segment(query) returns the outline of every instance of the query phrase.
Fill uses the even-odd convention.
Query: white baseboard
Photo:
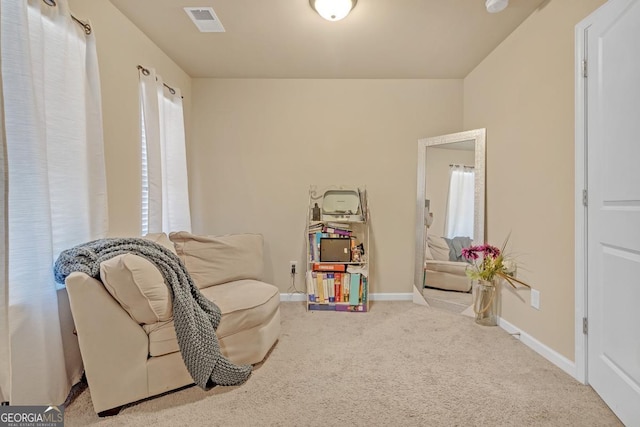
[[[412,293],[373,293],[369,295],[371,301],[411,301],[413,297]],[[306,294],[298,293],[280,293],[280,302],[297,302],[306,301]]]
[[[413,301],[413,293],[373,293],[369,295],[371,301]]]
[[[518,328],[500,317],[498,321],[499,326],[510,334],[519,334],[519,338],[521,342],[532,349],[539,354],[574,378],[577,378],[576,374],[577,374],[575,362],[571,361],[565,357]],[[513,337],[518,338],[518,335]]]

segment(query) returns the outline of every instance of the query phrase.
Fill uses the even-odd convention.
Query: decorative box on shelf
[[[369,260],[370,262],[367,195],[365,187],[349,186],[329,186],[322,188],[311,186],[309,193],[309,209],[307,221],[307,254],[308,258],[306,276],[308,310],[365,312],[369,311]]]

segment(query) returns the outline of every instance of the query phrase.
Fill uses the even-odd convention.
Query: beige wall
[[[102,95],[105,150],[109,206],[110,235],[139,235],[141,210],[139,105],[138,92],[138,64],[154,68],[167,84],[181,89],[184,99],[186,127],[188,129],[191,94],[191,78],[181,69],[107,0],[69,0],[70,7],[75,16],[83,20],[90,20],[95,33],[100,71]]]
[[[426,180],[426,198],[430,200],[430,210],[433,214],[433,222],[429,229],[429,235],[444,236],[445,228],[445,216],[446,216],[451,164],[460,164],[470,166],[474,166],[475,162],[475,153],[473,150],[469,151],[439,148],[433,147],[427,147],[425,176]]]
[[[372,292],[412,293],[415,225],[417,139],[424,137],[460,131],[462,123],[462,80],[325,80],[283,79],[193,79],[193,97],[192,140],[189,148],[193,227],[195,232],[217,234],[240,232],[257,232],[265,235],[266,253],[266,278],[285,292],[290,288],[289,260],[298,260],[302,268],[305,264],[305,226],[309,185],[358,184],[367,185],[371,212]],[[297,277],[297,289],[304,290],[303,275]]]
[[[535,12],[464,79],[464,129],[487,127],[487,237],[489,242],[500,245],[511,231],[509,250],[519,256],[519,276],[540,291],[540,311],[530,308],[530,292],[524,289],[517,292],[503,290],[502,317],[569,359],[574,360],[574,68],[574,26],[605,1],[599,0],[552,0]]]

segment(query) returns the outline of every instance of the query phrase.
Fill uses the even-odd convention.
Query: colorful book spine
[[[341,302],[342,300],[342,273],[335,273],[334,275],[335,295],[335,301],[337,302]]]
[[[309,261],[312,262],[317,261],[316,256],[316,252],[315,233],[309,233],[309,244],[308,249],[309,247],[309,252],[308,257],[309,255]]]
[[[368,278],[364,276],[363,275],[361,279],[362,283],[362,303],[363,305],[367,303],[368,295]]]
[[[311,272],[307,272],[306,277],[307,289],[308,301],[311,302],[315,302],[315,294],[314,287],[315,273]]]
[[[338,272],[342,272],[346,271],[346,265],[344,264],[324,264],[314,263],[313,266],[313,270],[316,271]]]
[[[310,233],[318,231],[322,231],[324,227],[324,224],[322,223],[319,223],[315,224],[309,225],[308,230]]]
[[[346,230],[350,229],[350,224],[345,223],[327,222],[326,225],[328,227],[341,229],[345,229]]]
[[[320,242],[322,237],[322,233],[321,232],[317,232],[315,233],[314,252],[314,261],[319,261],[320,259]]]
[[[360,293],[360,273],[351,273],[350,285],[349,296],[349,301],[348,301],[350,305],[358,305],[360,297],[359,291]]]
[[[331,305],[327,304],[322,304],[315,303],[307,305],[309,310],[328,311],[336,311],[336,305],[332,304]]]
[[[336,228],[328,227],[327,227],[323,230],[327,233],[335,235],[338,237],[344,237],[346,238],[351,237],[351,231],[349,230],[344,230]]]
[[[315,295],[316,295],[316,302],[320,302],[320,303],[324,302],[324,293],[323,278],[323,274],[321,273],[316,273],[316,281],[317,291]]]
[[[346,272],[343,276],[342,281],[343,289],[342,298],[342,302],[348,302],[349,300],[350,280],[351,274]]]
[[[322,275],[323,296],[323,302],[329,302],[330,295],[329,292],[328,282],[328,278],[326,273],[321,273]]]
[[[335,312],[336,311],[361,312],[366,312],[366,306],[364,305],[355,305],[339,304],[335,304],[337,305],[331,307],[335,307]]]
[[[330,303],[336,302],[335,301],[334,273],[326,273],[326,277],[328,292],[329,297],[328,299]]]

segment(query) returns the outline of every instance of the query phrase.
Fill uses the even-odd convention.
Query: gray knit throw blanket
[[[143,238],[108,238],[88,242],[62,252],[56,262],[54,268],[55,278],[58,283],[64,283],[67,276],[73,272],[82,272],[99,279],[100,263],[121,254],[131,253],[145,258],[154,264],[161,272],[167,285],[172,293],[174,325],[181,354],[185,364],[195,383],[206,391],[217,385],[238,385],[244,383],[251,373],[251,365],[236,366],[221,354],[217,337],[215,333],[221,318],[220,308],[201,294],[180,259],[167,248]]]

